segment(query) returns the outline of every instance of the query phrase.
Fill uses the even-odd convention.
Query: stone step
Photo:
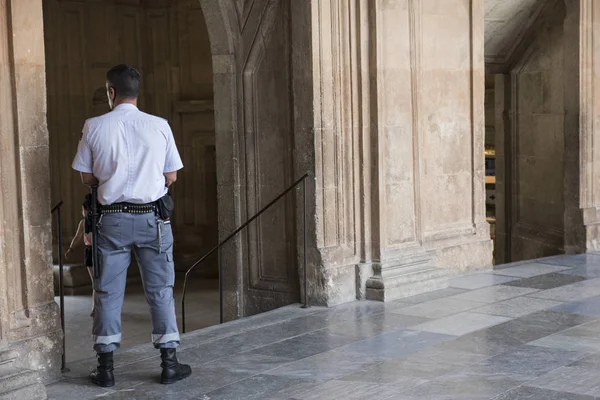
[[[45,387],[42,383],[37,371],[14,368],[11,361],[0,366],[0,400],[42,400],[46,399],[46,392]]]

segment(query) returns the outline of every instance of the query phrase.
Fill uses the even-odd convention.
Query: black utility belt
[[[152,203],[143,204],[121,203],[116,203],[109,205],[104,205],[100,206],[100,214],[120,213],[143,214],[156,213],[157,207],[156,202]]]

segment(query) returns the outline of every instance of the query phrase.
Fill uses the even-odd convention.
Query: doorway
[[[565,6],[563,1],[530,1],[514,5],[512,12],[508,3],[486,0],[486,87],[485,106],[486,146],[485,150],[486,170],[487,215],[494,241],[494,264],[517,262],[565,253],[565,163],[570,162],[565,156],[565,111],[569,97],[567,83],[577,71],[567,67],[566,56],[568,43],[565,39]]]
[[[53,203],[64,199],[63,237],[67,246],[74,234],[81,216],[81,205],[86,189],[70,166],[85,119],[109,112],[104,88],[105,74],[110,67],[120,63],[127,63],[137,67],[142,75],[142,93],[138,103],[141,110],[168,119],[185,166],[172,190],[177,205],[173,220],[176,271],[182,273],[218,242],[217,167],[212,57],[208,31],[200,3],[196,0],[177,0],[128,4],[115,0],[98,1],[43,0],[44,10],[51,182]],[[67,354],[69,361],[88,356],[91,297],[91,284],[83,263],[81,245],[65,267],[66,300]],[[209,261],[194,275],[189,298],[188,331],[219,323],[218,271],[215,259]],[[150,324],[137,266],[132,262],[123,314],[124,346],[147,342]],[[176,287],[176,300],[180,297],[179,278]]]

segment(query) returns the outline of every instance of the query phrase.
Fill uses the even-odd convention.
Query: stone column
[[[377,141],[376,170],[379,190],[375,197],[378,223],[372,225],[379,239],[373,243],[374,274],[367,282],[367,299],[389,300],[446,287],[448,276],[462,272],[490,267],[492,254],[489,227],[485,220],[484,187],[484,101],[483,2],[458,0],[444,2],[410,1],[378,1],[371,21],[376,43],[374,72],[376,79],[377,129],[371,140]]]
[[[367,191],[371,189],[368,172],[363,168],[364,164],[370,162],[369,137],[370,78],[368,21],[372,0],[317,0],[311,2],[312,68],[312,106],[313,130],[315,185],[314,210],[311,214],[314,225],[314,238],[317,255],[311,257],[312,271],[309,297],[313,304],[332,305],[355,300],[357,296],[357,284],[363,279],[360,273],[361,260],[365,260],[365,237],[369,237],[370,226],[365,225],[369,211],[370,194],[365,193],[363,184],[368,183]]]
[[[0,188],[0,213],[3,222],[0,226],[0,362],[10,361],[16,371],[37,370],[45,383],[57,379],[60,373],[61,335],[57,309],[53,296],[51,248],[51,230],[48,137],[46,125],[46,102],[43,35],[42,0],[23,1],[11,0],[0,0]],[[8,390],[16,390],[20,398],[41,398],[44,389],[34,380],[14,378],[13,382],[26,388],[0,388],[0,397]]]
[[[600,83],[597,78],[600,74],[600,53],[596,44],[600,42],[600,8],[594,0],[580,0],[580,4],[579,77],[580,84],[579,97],[580,104],[579,129],[579,144],[577,153],[580,158],[577,172],[579,187],[579,210],[585,231],[584,242],[580,244],[582,250],[591,251],[600,251],[600,144],[598,138],[598,123],[600,115]],[[572,248],[577,247],[571,243]]]
[[[388,300],[445,287],[450,275],[463,271],[490,267],[492,251],[488,225],[485,221],[484,186],[484,99],[483,0],[420,1],[414,0],[321,0],[312,2],[312,12],[316,195],[316,240],[319,256],[314,291],[320,303],[333,304],[358,298]]]

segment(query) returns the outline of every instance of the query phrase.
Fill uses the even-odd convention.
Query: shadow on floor
[[[92,321],[90,315],[92,304],[91,293],[87,295],[65,296],[66,357],[67,363],[94,356],[91,337]],[[151,320],[141,281],[128,284],[122,314],[123,343],[121,348],[125,349],[151,341]],[[188,287],[188,294],[186,300],[187,323],[189,331],[205,328],[219,323],[219,303],[218,280],[210,280],[198,278],[192,278]],[[175,298],[178,323],[181,330],[181,298],[183,282],[183,276],[178,274],[175,287]],[[59,301],[58,296],[55,301]]]

